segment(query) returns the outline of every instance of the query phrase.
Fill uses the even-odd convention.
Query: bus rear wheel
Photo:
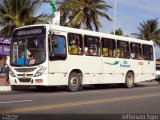
[[[133,88],[134,86],[134,76],[133,72],[128,72],[126,75],[125,86],[128,88]]]
[[[79,90],[81,85],[80,81],[80,77],[78,73],[74,72],[72,72],[69,77],[68,85],[68,89],[70,92],[74,92]]]

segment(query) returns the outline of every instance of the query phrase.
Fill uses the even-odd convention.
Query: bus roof
[[[112,39],[127,41],[130,41],[140,43],[149,44],[153,45],[154,43],[151,39],[150,41],[138,39],[134,38],[121,36],[109,34],[105,33],[92,31],[88,30],[84,30],[75,28],[66,27],[57,25],[45,24],[35,24],[37,25],[22,26],[24,27],[15,28],[17,29],[29,27],[38,26],[45,26],[47,29],[52,31],[53,30],[59,32],[67,32],[80,34],[85,35],[96,36]]]

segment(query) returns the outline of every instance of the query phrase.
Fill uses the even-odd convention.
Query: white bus
[[[37,88],[41,87],[58,86],[68,86],[69,91],[77,91],[82,89],[83,85],[90,84],[102,84],[123,83],[129,88],[133,87],[135,83],[148,80],[155,79],[155,52],[154,43],[151,41],[147,41],[126,37],[119,36],[96,32],[72,28],[65,27],[46,24],[40,25],[34,25],[17,28],[13,32],[11,43],[10,62],[10,83],[12,87],[17,86],[36,86]]]

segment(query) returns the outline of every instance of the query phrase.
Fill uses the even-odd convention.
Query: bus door
[[[133,82],[139,82],[143,80],[144,79],[143,76],[143,65],[142,54],[141,45],[142,44],[138,43],[131,42],[130,44],[130,48],[131,54],[130,52],[131,62],[131,69],[134,73],[135,77],[135,81]]]
[[[153,52],[154,54],[153,50],[153,46],[149,45],[142,44],[144,45],[142,45],[143,53],[143,69],[144,79],[146,80],[150,80],[154,78],[155,70],[155,64],[154,57]]]
[[[54,35],[50,41],[49,39],[49,58],[48,69],[49,75],[48,79],[49,83],[47,84],[54,85],[64,85],[68,84],[68,81],[66,79],[66,75],[64,78],[64,73],[68,72],[67,71],[67,67],[68,69],[67,65],[68,63],[66,61],[67,56],[66,53],[66,37],[62,34],[64,33],[57,33],[59,34],[54,34]]]

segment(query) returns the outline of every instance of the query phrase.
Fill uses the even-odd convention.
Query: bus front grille
[[[24,82],[22,83],[27,82],[31,82],[31,78],[19,78],[19,80],[18,78],[19,82]]]
[[[37,68],[35,67],[33,68],[16,68],[14,69],[18,72],[32,72]]]
[[[35,75],[33,74],[24,74],[26,75],[22,74],[17,74],[17,76],[22,77],[28,76],[29,77],[33,77]]]

